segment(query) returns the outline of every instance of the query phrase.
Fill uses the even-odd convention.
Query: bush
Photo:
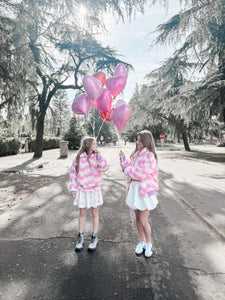
[[[46,150],[59,148],[60,139],[58,138],[44,138],[43,141],[43,150]],[[36,141],[32,139],[31,141],[30,139],[29,146],[29,151],[34,152],[35,150],[35,143]]]
[[[0,138],[0,156],[14,155],[18,153],[21,144],[19,140],[15,138],[11,139]]]

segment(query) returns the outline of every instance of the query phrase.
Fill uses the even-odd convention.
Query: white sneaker
[[[143,253],[145,248],[145,242],[142,241],[136,246],[135,253],[139,255]]]
[[[148,258],[152,256],[153,254],[152,248],[152,244],[150,243],[145,243],[145,253],[144,254],[146,258]]]
[[[83,233],[79,233],[78,236],[78,240],[77,241],[75,250],[81,250],[83,248],[84,244],[84,240]]]
[[[92,233],[91,239],[91,243],[89,245],[88,249],[91,250],[95,250],[97,248],[98,240],[97,234]]]

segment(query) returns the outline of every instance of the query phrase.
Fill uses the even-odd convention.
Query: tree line
[[[124,134],[132,137],[134,131],[140,130],[144,127],[152,129],[158,139],[160,133],[173,134],[182,137],[186,151],[190,151],[189,140],[201,140],[210,135],[214,135],[221,138],[221,145],[225,143],[222,139],[225,121],[225,2],[222,0],[213,1],[203,0],[200,1],[194,0],[185,2],[186,4],[182,10],[157,28],[158,34],[154,44],[164,45],[166,43],[172,43],[178,46],[176,50],[171,57],[167,58],[161,66],[150,73],[146,75],[149,83],[136,88],[130,103],[133,113],[129,125],[125,130]]]

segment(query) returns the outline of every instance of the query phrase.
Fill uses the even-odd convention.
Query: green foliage
[[[60,138],[44,138],[43,141],[43,150],[46,150],[59,148]],[[32,140],[29,141],[29,151],[34,152],[35,150],[36,145],[36,141],[32,139]]]
[[[65,141],[68,141],[68,148],[71,149],[78,149],[80,146],[81,140],[82,138],[85,134],[85,132],[83,128],[79,126],[76,116],[73,116],[70,121],[69,130],[65,133],[64,138]]]
[[[14,155],[17,154],[20,148],[20,141],[18,139],[12,138],[14,139],[10,139],[2,138],[0,136],[0,156]]]

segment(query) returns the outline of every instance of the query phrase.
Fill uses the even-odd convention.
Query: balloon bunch
[[[74,113],[87,116],[90,109],[91,105],[98,110],[103,121],[109,122],[113,122],[120,132],[121,132],[129,120],[131,114],[131,110],[124,100],[118,100],[115,104],[111,102],[113,97],[114,99],[122,92],[126,85],[127,77],[127,70],[124,64],[119,63],[116,68],[113,77],[106,79],[105,73],[100,71],[91,76],[89,75],[84,76],[83,81],[83,86],[86,93],[82,94],[75,99],[72,105],[72,109]],[[106,88],[103,88],[105,84]]]

